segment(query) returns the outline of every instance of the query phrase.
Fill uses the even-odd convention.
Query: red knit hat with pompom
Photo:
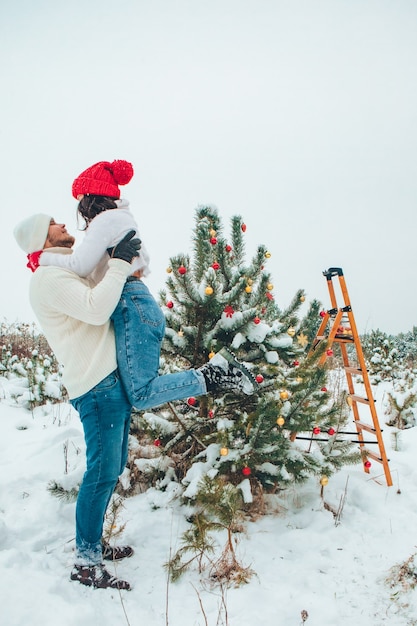
[[[96,163],[81,173],[74,181],[72,187],[72,194],[75,199],[81,194],[87,195],[87,194],[111,197],[116,199],[120,198],[120,191],[118,186],[127,184],[133,176],[134,172],[132,164],[124,160],[115,160],[111,163],[105,161]]]

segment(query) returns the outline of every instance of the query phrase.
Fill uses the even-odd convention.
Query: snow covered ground
[[[76,413],[66,404],[38,408],[33,413],[11,405],[7,380],[0,377],[0,621],[6,626],[73,626],[81,624],[108,626],[219,626],[378,626],[382,625],[409,626],[417,624],[417,591],[386,584],[392,567],[403,563],[417,551],[417,427],[402,431],[394,444],[393,430],[385,426],[383,412],[378,410],[395,486],[387,487],[381,466],[373,466],[369,475],[359,466],[348,467],[330,479],[321,500],[319,480],[313,478],[305,485],[269,501],[272,513],[248,525],[247,533],[240,538],[238,553],[242,562],[257,572],[249,584],[222,592],[217,588],[210,588],[194,569],[176,583],[168,583],[163,565],[178,546],[179,539],[187,524],[178,504],[166,502],[162,494],[153,491],[125,500],[123,516],[126,527],[121,541],[135,547],[135,556],[117,565],[117,574],[131,582],[133,590],[129,592],[90,589],[69,581],[74,545],[74,504],[59,500],[47,491],[49,480],[72,484],[83,472],[84,446],[81,427]],[[346,493],[339,525],[323,502],[337,510]],[[384,389],[382,385],[374,391],[378,407],[382,404]]]

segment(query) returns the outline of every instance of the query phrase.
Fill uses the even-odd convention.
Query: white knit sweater
[[[78,397],[90,390],[117,367],[114,332],[109,319],[119,300],[126,278],[131,272],[131,264],[118,259],[109,259],[108,270],[101,282],[96,285],[90,280],[81,278],[73,272],[56,267],[39,267],[33,275],[30,284],[30,301],[42,329],[51,348],[59,362],[63,367],[63,382],[71,399]],[[51,248],[50,252],[62,258],[65,249],[61,248]],[[67,258],[72,250],[66,250]]]
[[[96,216],[90,223],[85,233],[82,243],[75,248],[72,255],[63,255],[51,254],[49,250],[42,253],[40,260],[40,266],[53,265],[71,270],[82,277],[89,277],[96,283],[102,279],[107,269],[109,259],[107,248],[112,247],[118,243],[129,231],[133,230],[139,235],[137,224],[129,208],[129,202],[124,199],[115,201],[119,208],[105,211]],[[141,271],[143,276],[147,276],[150,272],[149,267],[149,254],[142,242],[139,257],[133,260],[131,267],[131,273],[137,270]]]

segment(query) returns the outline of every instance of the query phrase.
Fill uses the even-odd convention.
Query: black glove
[[[119,243],[115,246],[107,249],[108,254],[112,258],[117,258],[125,261],[131,264],[134,258],[139,256],[139,251],[141,247],[141,240],[138,238],[133,239],[136,231],[132,230],[127,233]]]

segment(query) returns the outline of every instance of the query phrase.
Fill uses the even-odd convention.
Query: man
[[[97,285],[67,269],[53,266],[39,266],[39,257],[44,251],[70,254],[75,239],[66,231],[65,224],[57,224],[50,215],[38,214],[23,221],[15,228],[14,235],[19,245],[28,255],[30,268],[33,272],[30,288],[30,302],[51,348],[63,368],[63,382],[68,392],[71,403],[78,412],[83,426],[86,445],[86,469],[77,499],[76,512],[76,559],[70,578],[88,586],[129,590],[131,584],[110,575],[103,565],[103,559],[113,560],[132,556],[134,550],[129,546],[113,548],[102,543],[102,532],[105,513],[118,479],[125,467],[127,459],[131,406],[117,368],[114,331],[109,319],[119,300],[126,280],[132,271],[131,264],[140,251],[140,239],[133,239],[134,231],[129,232],[111,251],[107,272]],[[229,353],[223,350],[199,370],[187,370],[190,379],[197,380],[200,393],[222,389],[233,389],[246,393],[253,388],[251,377],[244,366]],[[168,393],[177,394],[176,387],[172,384],[163,401],[169,401]],[[180,377],[182,388],[185,372],[166,376],[171,378]]]
[[[39,268],[32,276],[30,287],[30,301],[52,350],[64,368],[63,380],[72,404],[80,415],[86,443],[86,470],[78,495],[76,509],[76,556],[71,578],[89,586],[130,590],[129,582],[112,577],[103,564],[103,558],[109,560],[132,556],[133,551],[129,546],[114,548],[102,545],[102,532],[105,513],[118,479],[126,464],[131,407],[118,376],[114,335],[109,319],[118,301],[127,277],[131,271],[130,263],[138,254],[139,240],[131,239],[133,231],[114,249],[108,264],[108,272],[96,287],[72,272],[54,267]],[[57,224],[50,215],[38,214],[21,222],[14,231],[17,242],[26,253],[33,253],[44,249],[70,252],[75,240],[67,231],[64,224]]]

